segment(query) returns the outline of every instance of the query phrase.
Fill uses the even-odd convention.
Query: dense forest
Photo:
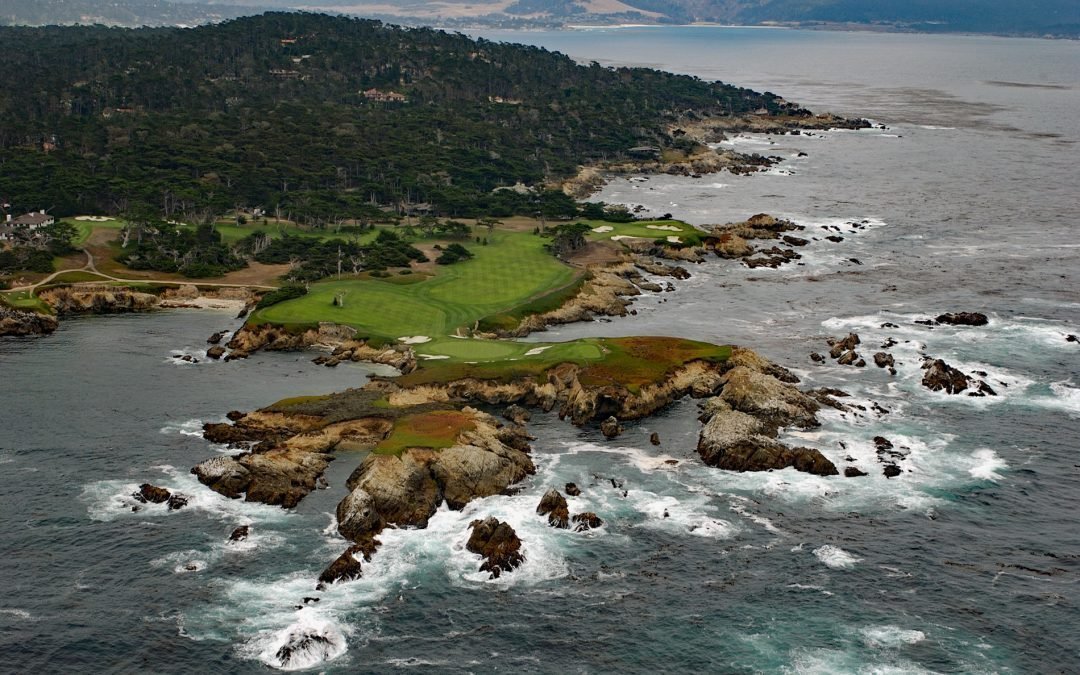
[[[168,218],[201,219],[239,207],[260,207],[314,222],[363,217],[377,209],[427,203],[434,212],[453,216],[533,212],[538,198],[523,190],[497,189],[571,175],[581,163],[620,157],[635,145],[674,145],[668,125],[689,116],[727,115],[760,109],[797,111],[774,95],[654,70],[579,65],[566,56],[537,48],[496,43],[425,28],[405,29],[366,20],[312,14],[275,13],[196,28],[125,29],[100,27],[0,28],[0,41],[27,47],[0,51],[0,198],[20,209],[49,209],[57,216],[88,212],[119,213],[149,205]]]

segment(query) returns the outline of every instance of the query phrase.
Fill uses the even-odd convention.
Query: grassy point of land
[[[579,381],[586,386],[622,385],[634,393],[645,385],[661,383],[677,368],[693,361],[722,362],[731,356],[731,347],[671,337],[630,337],[626,338],[588,338],[568,342],[548,344],[462,340],[463,345],[451,359],[422,361],[417,370],[397,378],[397,382],[405,386],[446,383],[465,378],[509,382],[524,377],[541,377],[550,369],[565,362],[580,365]],[[489,360],[466,359],[467,355],[480,355],[490,344],[514,350],[513,356],[505,352]],[[447,351],[448,345],[420,345],[418,353]],[[474,347],[471,343],[484,343]]]
[[[612,237],[632,237],[650,240],[666,240],[670,237],[678,237],[681,244],[692,246],[698,246],[702,244],[702,237],[705,233],[691,225],[682,221],[665,219],[663,220],[645,220],[626,223],[618,223],[595,220],[582,220],[573,222],[583,222],[593,228],[593,232],[588,233],[589,239],[595,241],[606,241],[619,242]]]
[[[469,414],[456,410],[436,410],[407,415],[398,419],[391,433],[372,450],[376,454],[399,455],[408,448],[424,448],[439,450],[453,446],[461,433],[475,428],[475,423]]]

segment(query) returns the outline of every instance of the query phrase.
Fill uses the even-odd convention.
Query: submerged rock
[[[536,510],[537,514],[542,516],[547,515],[549,526],[563,529],[568,528],[570,519],[567,501],[557,490],[551,488],[542,498]]]
[[[580,488],[574,483],[566,483],[564,488],[567,495],[572,496],[580,496],[581,492]]]
[[[848,478],[857,477],[867,476],[869,474],[853,466],[849,466],[844,468],[844,476]]]
[[[250,526],[245,525],[235,528],[229,537],[229,542],[237,542],[246,540],[249,536],[250,532]]]
[[[651,444],[655,446],[660,446],[661,442],[658,432],[651,432],[649,439]]]
[[[480,555],[485,559],[479,570],[491,573],[489,578],[499,578],[502,573],[511,571],[521,565],[525,559],[520,551],[522,543],[511,526],[492,517],[481,520],[474,520],[470,525],[472,532],[466,546],[467,550]]]
[[[170,511],[178,510],[188,505],[189,499],[187,496],[174,493],[170,495],[167,501],[167,506]]]
[[[605,523],[594,512],[584,512],[573,516],[573,521],[576,525],[575,532],[581,532],[601,527]]]
[[[977,312],[959,312],[957,313],[945,313],[936,317],[936,321],[943,324],[967,326],[983,326],[988,324],[988,317],[984,314]]]

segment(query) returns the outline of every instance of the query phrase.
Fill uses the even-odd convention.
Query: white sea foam
[[[860,630],[866,643],[872,647],[882,647],[891,648],[918,643],[926,639],[926,635],[922,631],[905,629],[892,625],[866,627]]]
[[[813,550],[814,555],[824,564],[833,569],[849,569],[854,567],[862,559],[838,547],[830,545],[825,545]]]
[[[286,671],[293,671],[313,668],[336,659],[346,653],[348,647],[344,627],[320,615],[313,608],[305,608],[297,612],[297,620],[284,629],[266,631],[255,638],[240,651],[245,655],[254,655],[267,666]]]
[[[7,616],[24,621],[28,621],[34,619],[31,613],[23,609],[7,608],[0,608],[0,616]]]
[[[173,423],[167,424],[160,429],[160,433],[168,435],[175,434],[196,437],[203,437],[203,426],[206,421],[199,419],[190,419],[183,422]]]

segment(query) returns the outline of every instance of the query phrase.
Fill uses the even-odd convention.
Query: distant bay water
[[[1080,135],[1080,43],[1015,39],[700,27],[652,27],[526,33],[484,32],[486,38],[534,44],[605,64],[647,65],[775,92],[817,110],[869,117],[889,128],[795,136],[739,136],[729,146],[784,157],[787,161],[758,176],[614,178],[597,197],[708,225],[764,212],[792,218],[816,239],[796,266],[757,271],[717,260],[695,267],[676,292],[640,298],[636,317],[564,327],[536,337],[547,340],[593,335],[665,334],[747,345],[796,371],[808,386],[842,387],[863,410],[824,413],[822,428],[787,439],[819,448],[839,466],[856,465],[871,475],[822,479],[790,471],[734,475],[705,468],[696,458],[697,402],[683,401],[612,442],[541,414],[531,423],[538,472],[519,493],[436,514],[427,531],[389,531],[363,579],[316,594],[313,579],[343,548],[331,515],[358,457],[343,453],[327,473],[332,489],[315,492],[293,512],[227,500],[201,487],[187,470],[223,449],[200,438],[201,423],[281,398],[358,387],[375,368],[350,363],[333,370],[313,366],[304,354],[261,354],[244,362],[185,364],[172,357],[201,349],[208,334],[237,324],[228,314],[188,311],[67,321],[48,339],[0,341],[0,374],[7,393],[0,407],[0,580],[0,672],[265,672],[282,637],[301,627],[317,627],[341,646],[331,661],[301,664],[323,672],[493,672],[1072,672],[1080,660],[1077,608],[1080,602],[1080,345],[1065,339],[1080,332],[1080,200],[1075,163]],[[487,514],[512,522],[525,543],[526,565],[494,582],[475,572],[479,562],[463,549],[469,521]],[[1000,396],[978,399],[930,393],[919,385],[923,354],[984,373]],[[848,330],[860,333],[868,355],[891,338],[899,373],[812,363],[807,355]],[[544,490],[570,481],[583,488],[572,509],[599,513],[607,525],[586,535],[554,530],[533,512]],[[193,496],[187,510],[131,509],[130,493],[145,481]],[[914,320],[960,310],[986,312],[992,321],[980,328],[927,327]],[[887,437],[903,455],[901,476],[887,479],[876,456],[875,436]],[[226,544],[230,530],[245,523],[253,530],[244,546]]]

